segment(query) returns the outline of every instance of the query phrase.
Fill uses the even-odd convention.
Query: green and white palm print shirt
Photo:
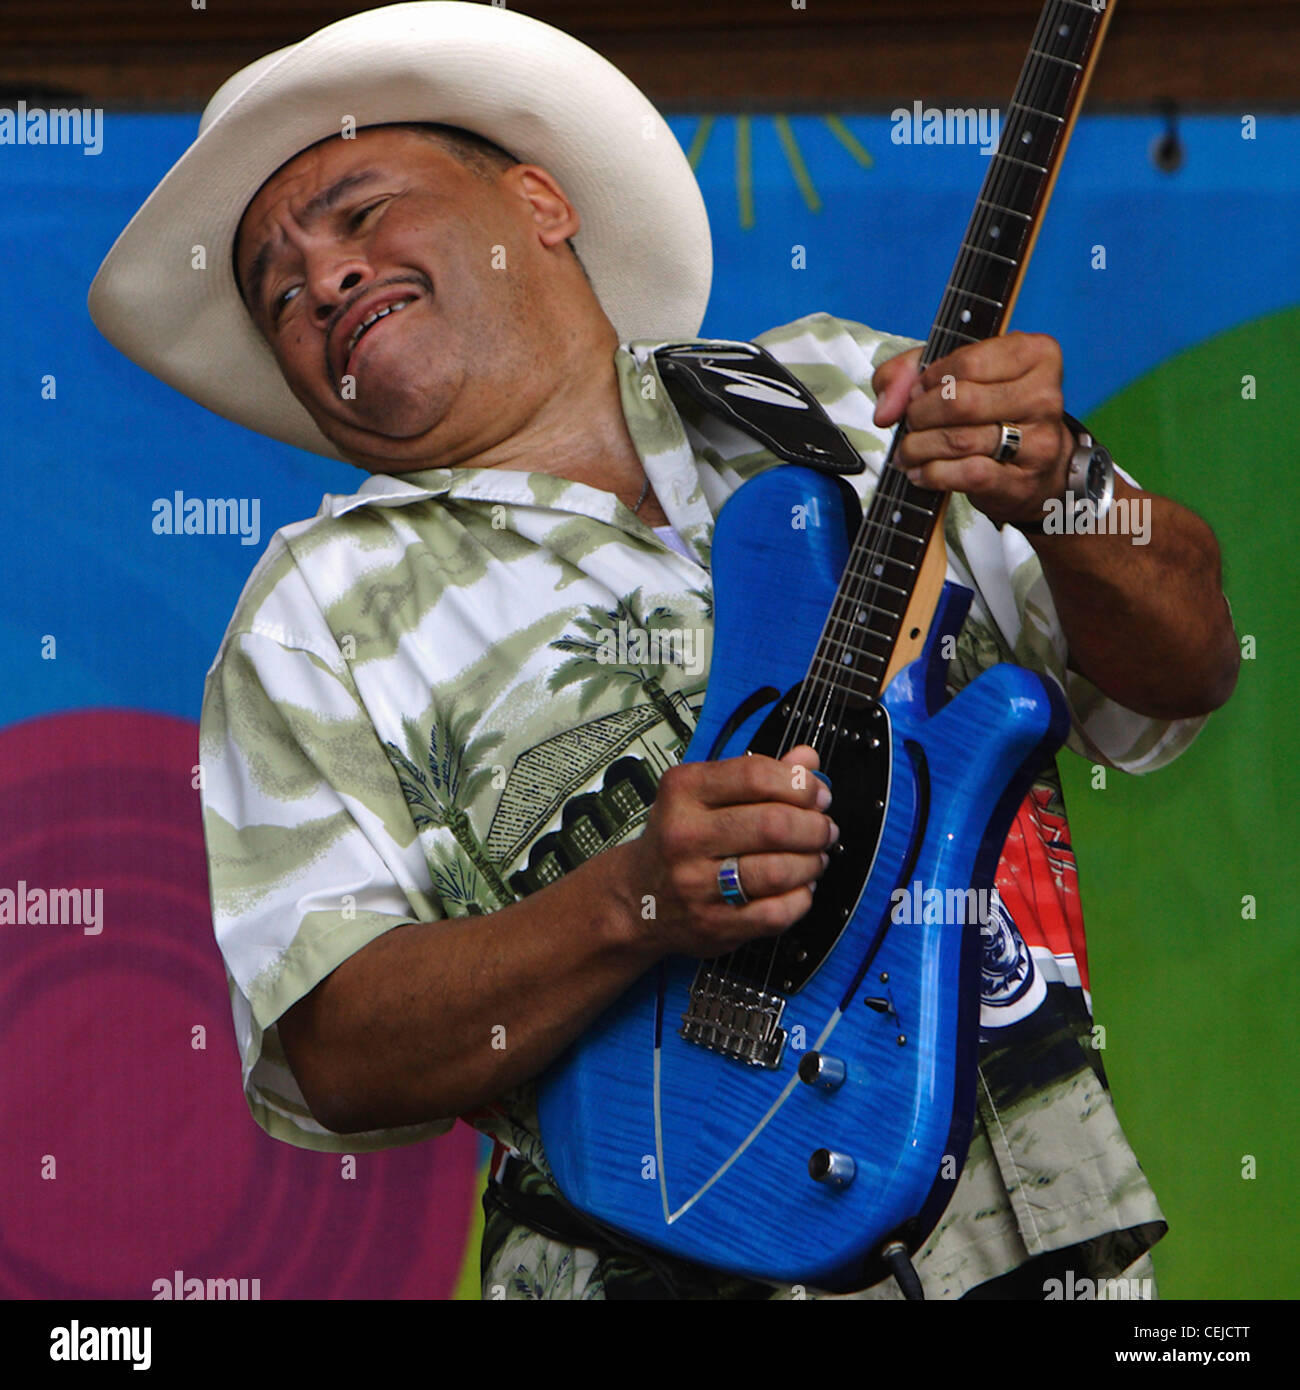
[[[715,517],[731,491],[778,460],[733,428],[670,396],[656,370],[651,342],[620,347],[615,361],[629,430],[676,537],[660,537],[609,492],[545,474],[469,467],[370,477],[353,496],[326,495],[315,518],[278,530],[248,581],[206,682],[201,724],[204,819],[216,937],[227,967],[247,1104],[268,1134],[308,1149],[357,1152],[418,1141],[448,1130],[454,1119],[346,1137],[329,1132],[310,1115],[280,1047],[276,1020],[350,955],[396,925],[493,912],[543,886],[586,858],[641,833],[661,772],[680,757],[705,694],[712,623],[710,541]],[[1080,949],[1021,919],[988,943],[979,1114],[968,1161],[950,1207],[917,1261],[930,1296],[955,1296],[1042,1253],[1087,1241],[1097,1273],[1121,1274],[1164,1232],[1163,1217],[1116,1120],[1090,1029]],[[1057,679],[1073,712],[1069,747],[1090,761],[1136,773],[1163,766],[1192,741],[1202,721],[1161,722],[1125,711],[1068,668],[1066,644],[1036,556],[1020,533],[997,529],[958,494],[947,511],[948,576],[976,594],[949,676],[955,690],[992,662],[1008,659]],[[889,440],[872,422],[874,369],[913,343],[818,313],[757,339],[808,385],[865,459],[866,471],[851,480],[864,499],[871,495]],[[484,1279],[506,1278],[512,1296],[602,1298],[601,1263],[520,1228]],[[467,1118],[547,1175],[531,1083]],[[1059,784],[1050,775],[1036,788],[1054,881],[1066,896],[1074,889]],[[655,650],[617,641],[620,632],[680,634]],[[861,1297],[896,1297],[892,1282]]]

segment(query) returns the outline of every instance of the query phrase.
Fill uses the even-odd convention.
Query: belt
[[[537,1190],[538,1170],[499,1146],[483,1196],[485,1216],[499,1211],[512,1221],[562,1244],[594,1251],[607,1266],[602,1272],[606,1300],[685,1299],[716,1299],[719,1280],[736,1287],[735,1298],[768,1298],[771,1292],[766,1286],[735,1278],[649,1249],[582,1216],[547,1183],[547,1190]],[[532,1175],[531,1190],[522,1190],[525,1179]]]

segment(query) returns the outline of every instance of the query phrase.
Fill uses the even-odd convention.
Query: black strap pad
[[[710,341],[664,345],[653,354],[662,380],[671,387],[678,386],[709,413],[720,416],[787,462],[805,465],[833,475],[857,474],[866,468],[861,456],[805,385],[761,346],[747,342]]]

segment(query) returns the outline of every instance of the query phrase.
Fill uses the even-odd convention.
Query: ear
[[[540,166],[523,164],[510,167],[502,176],[508,187],[525,203],[541,244],[549,248],[566,242],[580,229],[580,217],[558,182],[549,172]]]

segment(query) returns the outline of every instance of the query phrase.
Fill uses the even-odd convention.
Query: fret
[[[996,209],[1022,219],[1027,222],[1032,221],[1032,215],[1004,206],[981,197],[977,199],[977,204]]]
[[[1091,0],[1059,0],[1043,9],[1003,124],[1000,144],[988,167],[921,357],[924,366],[965,345],[985,341],[1000,329],[1015,279],[1027,254],[1048,184],[1068,138],[1070,115],[1078,105],[1082,71],[1105,19]],[[943,500],[943,494],[931,494],[883,474],[850,551],[808,677],[831,698],[833,692],[875,695],[895,648]]]
[[[905,597],[910,597],[910,591],[877,578],[863,575],[859,572],[853,571],[853,577],[880,588],[885,589]],[[905,567],[915,570],[914,566],[909,565]],[[846,566],[846,575],[850,572],[849,567]],[[847,596],[843,596],[845,601],[850,601]],[[904,562],[894,562],[902,564]]]
[[[1031,112],[1037,115],[1043,116],[1053,120],[1060,124],[1064,124],[1064,118],[1050,111],[1045,110],[1013,100],[1007,104],[1011,107]]]
[[[1082,71],[1081,65],[1070,60],[1041,50],[1031,49],[1030,53],[1036,57],[1046,58],[1073,68],[1077,71]]]
[[[1034,170],[1039,173],[1047,174],[1047,168],[1019,158],[1015,156],[999,151],[995,158],[1014,163]]]
[[[1030,220],[1039,200],[1044,178],[1030,161],[1009,159],[999,160],[996,156],[980,192],[981,196],[1001,207],[1022,214],[1026,222]],[[972,219],[989,216],[977,207],[972,214]],[[1050,149],[1045,157],[1050,160]]]
[[[835,671],[842,671],[852,666],[852,662],[837,661],[833,658],[819,653],[814,656],[813,661],[814,666],[820,663],[828,666]],[[874,653],[865,652],[861,653],[866,659],[883,666],[887,663],[885,657]]]
[[[837,638],[830,634],[830,623],[820,643],[824,656],[828,651],[868,651],[867,646],[858,645],[869,638],[875,638],[877,642],[883,642],[885,655],[894,643],[894,632],[897,628],[902,613],[892,613],[887,609],[880,609],[888,619],[888,629],[882,632],[868,623],[855,623],[843,617],[830,620],[847,628],[852,635],[839,634]]]
[[[1003,256],[983,248],[974,246],[964,241],[961,244],[963,249],[968,250],[976,254],[988,257],[1012,266],[1018,266],[1018,262],[1014,259]]]
[[[1003,301],[990,299],[973,291],[956,287],[950,281],[946,288],[964,296],[974,298],[1000,309],[1004,307]]]
[[[864,618],[856,617],[837,617],[833,608],[829,618],[830,622],[848,625],[854,631],[862,630],[887,639],[889,634],[880,633],[866,624]],[[853,600],[852,606],[861,611],[870,610],[884,614],[896,622],[901,616],[897,610],[884,607],[864,599]]]
[[[826,626],[828,632],[831,626],[845,627],[851,632],[861,632],[868,637],[879,637],[881,642],[889,642],[893,632],[881,632],[878,628],[872,627],[864,617],[838,617],[832,612]],[[884,609],[877,603],[863,603],[858,604],[858,613],[864,613],[870,608],[876,613],[883,613],[894,627],[898,627],[898,619],[903,616],[894,609]]]
[[[924,545],[926,538],[917,536],[883,520],[873,518],[871,523],[878,532],[886,533],[914,545]],[[906,563],[901,560],[896,563]]]
[[[1059,64],[1049,68],[1040,67],[1027,77],[1023,95],[1029,98],[1032,104],[1046,109],[1067,112],[1072,104],[1071,99],[1079,83],[1079,74],[1075,65]]]
[[[883,511],[886,507],[896,508],[900,506],[906,506],[911,509],[929,514],[933,511],[932,507],[920,502],[912,502],[903,497],[895,497],[880,489],[886,484],[882,483],[872,498],[869,509],[869,515],[873,518],[880,518]],[[897,522],[900,517],[894,516],[890,519]]]

